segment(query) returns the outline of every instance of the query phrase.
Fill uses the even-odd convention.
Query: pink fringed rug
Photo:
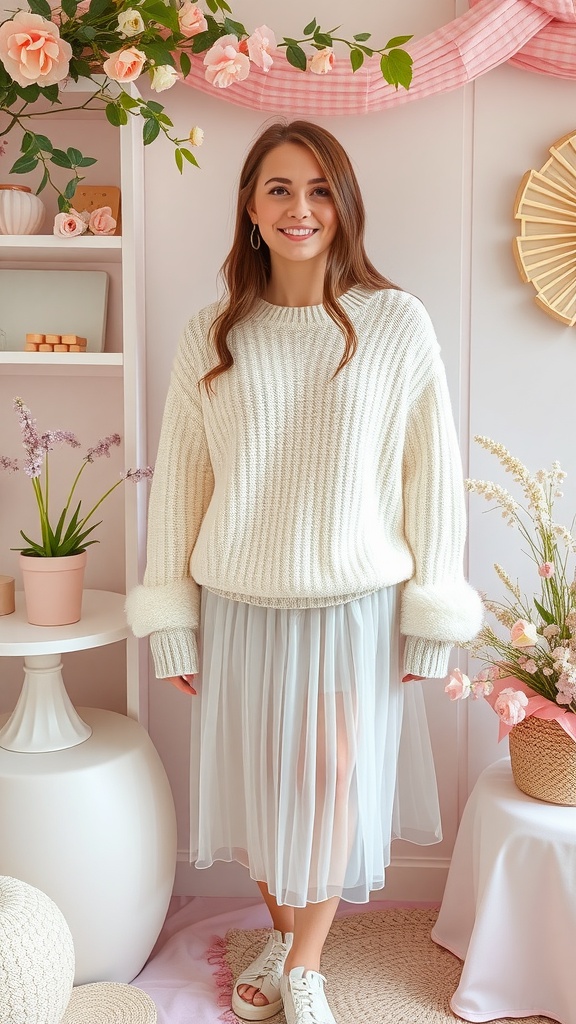
[[[338,1024],[421,1024],[447,1024],[460,1021],[450,1010],[449,1001],[459,982],[461,963],[456,957],[433,942],[430,933],[439,912],[435,909],[395,909],[360,913],[335,920],[324,950],[322,969],[328,980],[327,995]],[[235,929],[215,940],[207,955],[215,970],[220,1006],[225,1008],[219,1019],[227,1024],[237,1024],[238,1019],[230,1008],[233,981],[261,950],[268,933],[262,929],[244,931]],[[525,1018],[523,1024],[549,1024],[549,1019],[540,1016]],[[271,1018],[273,1024],[286,1024],[283,1012]],[[502,1024],[514,1024],[511,1018],[502,1018]]]

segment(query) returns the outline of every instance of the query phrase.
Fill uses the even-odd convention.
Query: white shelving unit
[[[61,239],[49,234],[26,236],[0,236],[0,270],[8,265],[38,269],[65,266],[69,269],[118,265],[121,273],[121,328],[122,350],[71,354],[0,351],[0,374],[35,375],[49,378],[82,376],[91,378],[118,377],[122,378],[124,459],[127,468],[146,465],[145,420],[144,217],[143,152],[140,117],[130,117],[127,126],[116,130],[120,152],[120,180],[122,216],[122,235],[109,237],[83,236],[72,239]],[[124,487],[125,586],[127,591],[138,582],[143,568],[147,497],[146,486]],[[127,713],[147,727],[147,644],[127,636]],[[75,115],[69,108],[81,103],[94,88],[89,80],[70,84],[62,94],[63,106],[61,111],[51,115],[50,121],[56,118],[67,119]],[[82,118],[104,121],[104,112],[83,112]],[[132,84],[128,88],[133,96],[139,95]],[[93,137],[97,148],[97,123]]]

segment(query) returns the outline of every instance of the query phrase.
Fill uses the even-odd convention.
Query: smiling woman
[[[481,602],[462,575],[465,528],[462,476],[445,375],[432,325],[420,301],[391,284],[368,260],[364,245],[365,208],[351,161],[335,137],[319,125],[298,121],[268,125],[251,147],[240,174],[234,242],[223,267],[227,295],[191,318],[180,341],[167,398],[149,510],[148,557],[144,583],[128,596],[128,617],[136,636],[149,635],[156,673],[192,698],[190,858],[202,869],[221,859],[247,866],[270,912],[272,928],[263,952],[236,981],[231,1007],[242,1020],[267,1020],[283,1006],[288,1024],[334,1023],[319,969],[322,950],[339,898],[360,904],[384,886],[393,835],[426,845],[441,840],[436,784],[420,684],[414,677],[444,676],[453,641],[476,634],[482,620]]]

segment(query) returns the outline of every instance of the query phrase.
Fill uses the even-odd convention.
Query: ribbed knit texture
[[[465,525],[461,466],[443,366],[430,319],[418,299],[394,289],[370,293],[355,287],[340,299],[353,321],[360,341],[354,358],[333,378],[343,351],[343,335],[322,307],[279,307],[261,301],[249,321],[235,328],[228,339],[235,365],[216,380],[211,399],[197,382],[217,361],[206,336],[217,307],[208,307],[190,321],[182,339],[172,373],[150,501],[148,563],[143,586],[132,592],[127,601],[128,618],[136,635],[152,634],[152,649],[158,677],[197,671],[196,641],[200,585],[233,600],[277,607],[304,608],[342,603],[406,579],[401,627],[407,636],[405,671],[423,675],[445,675],[450,645],[473,637],[481,623],[481,601],[461,575]]]

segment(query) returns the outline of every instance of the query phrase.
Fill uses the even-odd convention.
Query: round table
[[[522,793],[514,783],[508,757],[493,764],[482,772],[467,802],[457,836],[443,900],[432,938],[464,961],[459,985],[449,1005],[457,1015],[473,1023],[508,1017],[546,1016],[565,1024],[576,1024],[576,1011],[571,961],[576,931],[576,808],[543,803]]]
[[[11,875],[44,891],[62,911],[73,935],[76,959],[75,984],[103,981],[129,982],[141,971],[162,926],[172,891],[176,861],[176,819],[172,795],[163,765],[146,731],[134,720],[107,710],[72,707],[62,679],[61,654],[116,642],[128,636],[123,594],[86,590],[81,621],[63,627],[39,627],[27,623],[22,595],[17,593],[15,614],[0,617],[0,656],[24,656],[25,685],[12,715],[0,717],[0,875]]]

